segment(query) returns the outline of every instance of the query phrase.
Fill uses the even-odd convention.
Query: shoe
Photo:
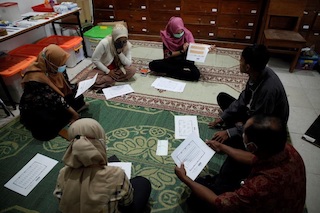
[[[89,108],[89,103],[85,102],[85,104],[76,112],[80,113],[80,112],[85,110]]]

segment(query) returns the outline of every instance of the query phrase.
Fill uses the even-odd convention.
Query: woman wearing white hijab
[[[128,31],[126,27],[122,24],[118,24],[114,26],[111,37],[110,35],[101,40],[95,49],[92,56],[92,61],[96,67],[88,76],[88,78],[93,77],[98,72],[98,76],[94,85],[95,88],[103,88],[113,86],[116,82],[129,80],[136,73],[136,68],[132,64],[131,50],[132,46],[128,39]]]
[[[146,178],[140,177],[135,177],[130,182],[122,169],[118,167],[108,166],[105,143],[105,132],[99,123],[93,119],[89,118],[82,118],[73,123],[68,130],[68,134],[71,142],[63,158],[65,165],[60,171],[55,189],[53,194],[60,200],[59,207],[63,213],[81,213],[134,212],[142,212],[148,201],[151,190],[150,182]],[[139,190],[134,191],[135,186],[139,186]]]

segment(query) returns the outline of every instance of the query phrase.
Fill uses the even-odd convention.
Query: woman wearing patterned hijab
[[[150,70],[160,74],[161,75],[165,75],[174,78],[191,81],[198,81],[200,74],[199,70],[194,64],[194,62],[186,60],[186,54],[189,44],[195,42],[192,33],[186,28],[184,26],[183,20],[179,17],[171,17],[165,29],[165,30],[160,31],[160,33],[163,44],[164,59],[156,60],[150,62],[149,65]]]
[[[57,181],[56,187],[53,194],[59,199],[59,207],[62,213],[107,213],[112,212],[116,213],[121,212],[142,212],[148,201],[151,189],[150,182],[146,179],[142,177],[136,177],[129,181],[124,171],[118,167],[108,166],[105,142],[105,131],[98,122],[90,118],[84,118],[78,120],[71,125],[68,130],[68,134],[71,142],[63,158],[65,165],[60,171]],[[139,189],[135,188],[136,182],[139,182]],[[135,197],[139,197],[139,201],[135,200]],[[140,196],[136,196],[138,192]]]
[[[98,74],[97,80],[94,85],[95,88],[103,88],[113,86],[116,82],[129,80],[136,73],[136,68],[132,64],[131,50],[132,46],[128,39],[128,30],[124,25],[120,24],[116,24],[113,29],[111,37],[110,35],[101,40],[95,49],[92,56],[92,61],[96,67],[88,76],[88,78],[92,78],[97,72]]]
[[[78,111],[86,105],[83,99],[83,95],[74,100],[74,95],[72,87],[62,73],[65,72],[65,64],[70,55],[57,45],[51,44],[45,48],[38,56],[37,61],[27,68],[23,74],[22,85],[24,88],[24,92],[21,98],[19,107],[20,111],[20,121],[27,129],[31,131],[34,138],[44,141],[50,140],[57,136],[59,132],[63,127],[79,118]]]

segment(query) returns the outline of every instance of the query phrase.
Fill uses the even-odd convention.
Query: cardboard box
[[[126,27],[127,27],[127,23],[124,21],[116,21],[114,22],[100,22],[96,25],[101,26],[115,26],[117,24],[122,24]]]

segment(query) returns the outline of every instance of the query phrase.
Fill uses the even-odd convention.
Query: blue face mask
[[[66,65],[65,65],[58,67],[57,72],[62,73],[66,70]]]
[[[180,38],[184,35],[184,31],[181,31],[183,32],[176,34],[174,34],[172,35],[176,38]]]
[[[42,57],[50,64],[55,67],[57,67],[57,70],[56,71],[60,73],[63,73],[66,69],[66,65],[60,66],[58,67],[47,59],[45,55],[45,51],[42,53]]]

